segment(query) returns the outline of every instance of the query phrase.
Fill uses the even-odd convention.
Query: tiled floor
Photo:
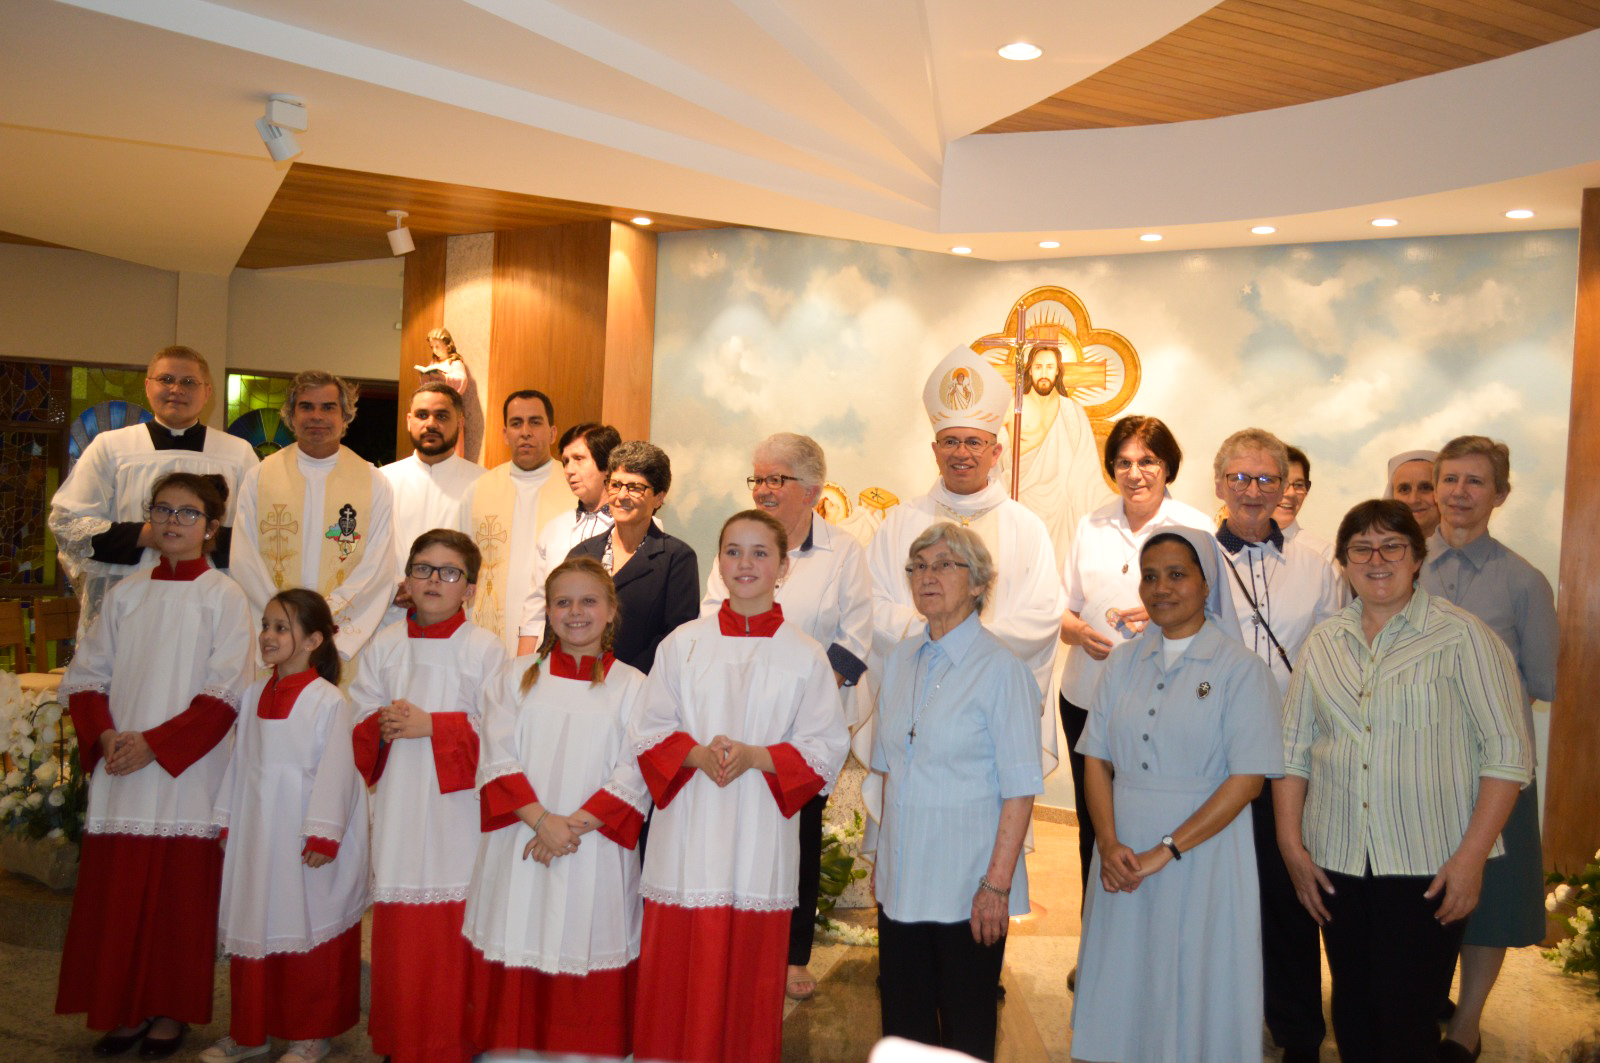
[[[1064,981],[1075,960],[1079,933],[1075,826],[1036,820],[1035,851],[1028,859],[1034,914],[1014,924],[1007,951],[998,1058],[1003,1063],[1070,1060],[1070,997]],[[1593,981],[1581,982],[1562,975],[1533,948],[1512,953],[1486,1015],[1484,1063],[1554,1063],[1571,1041],[1600,1030],[1600,1004]],[[879,1035],[875,949],[819,943],[811,966],[820,983],[814,999],[786,1007],[784,1063],[847,1063],[864,1060]],[[0,943],[0,1063],[51,1063],[92,1059],[81,1019],[51,1014],[60,954],[48,949]],[[20,915],[35,927],[44,921],[37,908],[18,902],[38,899],[34,889],[0,874],[0,921]],[[195,1052],[225,1031],[228,1005],[226,967],[219,964],[215,1022],[190,1036]],[[372,1058],[362,1030],[340,1037],[333,1060],[366,1063]],[[15,927],[0,927],[0,939],[21,940]],[[1338,1059],[1330,1039],[1322,1051],[1325,1063]],[[857,911],[850,918],[870,922],[870,911]],[[1268,1047],[1262,1059],[1274,1060],[1277,1053]]]

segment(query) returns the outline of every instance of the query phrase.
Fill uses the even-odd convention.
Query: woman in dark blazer
[[[612,449],[606,490],[614,526],[608,531],[577,544],[567,556],[596,558],[613,576],[622,615],[613,651],[615,658],[648,673],[653,663],[657,646],[675,627],[699,615],[699,584],[697,558],[690,545],[662,531],[653,518],[665,499],[671,480],[670,460],[662,450],[646,441],[629,441]]]

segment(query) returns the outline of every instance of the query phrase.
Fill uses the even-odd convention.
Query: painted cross
[[[292,547],[293,537],[299,533],[298,521],[290,515],[287,504],[275,503],[271,514],[259,520],[259,532],[262,536],[264,557],[271,563],[273,583],[280,591],[286,587],[285,565],[297,553]]]

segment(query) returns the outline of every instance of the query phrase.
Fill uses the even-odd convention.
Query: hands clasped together
[[[1143,880],[1163,869],[1172,859],[1170,851],[1160,844],[1141,853],[1136,853],[1128,846],[1114,840],[1100,846],[1101,864],[1101,883],[1107,892],[1134,892]]]
[[[392,742],[401,739],[429,737],[433,734],[432,718],[430,713],[403,699],[397,699],[380,711],[380,735],[383,740]]]
[[[155,754],[142,733],[134,731],[122,732],[107,730],[101,734],[99,739],[108,775],[129,775],[145,767],[155,760]]]
[[[749,745],[719,734],[708,745],[696,745],[685,759],[687,766],[702,772],[720,788],[725,788],[753,767],[767,772],[774,770],[770,751],[765,747]]]

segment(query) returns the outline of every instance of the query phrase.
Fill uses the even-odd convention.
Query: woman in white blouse
[[[789,568],[775,595],[787,621],[813,637],[826,652],[839,688],[847,723],[856,724],[855,704],[871,637],[871,584],[864,551],[854,538],[828,524],[814,510],[827,478],[823,448],[808,436],[780,432],[762,441],[754,450],[752,475],[746,480],[757,508],[774,516],[786,528]],[[825,794],[810,799],[800,813],[799,901],[792,914],[786,992],[791,999],[804,1000],[814,994],[817,983],[808,968],[816,913]],[[714,615],[729,595],[718,566],[712,565],[700,615]]]
[[[1118,645],[1139,635],[1149,619],[1140,601],[1138,556],[1142,546],[1156,531],[1178,525],[1210,531],[1214,523],[1201,511],[1174,499],[1168,487],[1177,477],[1183,454],[1170,430],[1158,418],[1133,415],[1115,422],[1103,450],[1104,469],[1114,478],[1119,496],[1080,520],[1063,573],[1069,611],[1062,618],[1060,640],[1069,647],[1061,680],[1060,711],[1068,746],[1079,826],[1081,886],[1086,891],[1095,846],[1095,830],[1087,811],[1085,759],[1076,749],[1088,719],[1088,707],[1108,654]]]

